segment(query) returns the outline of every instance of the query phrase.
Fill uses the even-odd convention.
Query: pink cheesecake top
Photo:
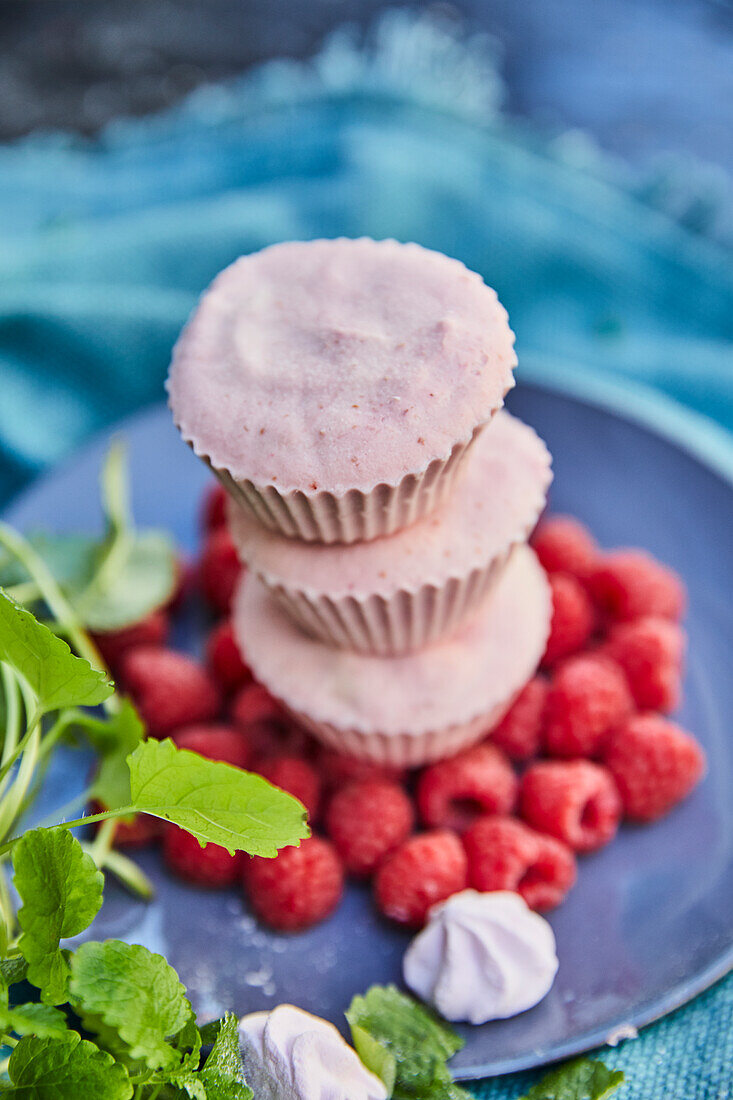
[[[305,635],[283,612],[252,573],[246,574],[235,599],[234,624],[237,638],[255,677],[292,710],[342,729],[389,734],[417,734],[449,728],[486,714],[513,696],[533,674],[542,655],[549,630],[551,606],[547,579],[532,550],[525,546],[516,547],[492,591],[475,615],[450,639],[402,657],[368,656],[330,647]]]
[[[456,443],[468,441],[476,427],[489,419],[513,383],[514,338],[495,292],[460,262],[416,245],[385,241],[337,239],[279,244],[237,260],[217,277],[202,298],[176,345],[167,385],[175,423],[196,452],[240,480],[249,480],[259,487],[342,494],[352,488],[367,491],[381,483],[397,484],[407,473],[420,473],[436,458],[446,459]]]
[[[474,568],[483,568],[506,552],[514,543],[525,540],[543,509],[551,476],[549,451],[533,430],[502,410],[480,434],[467,453],[458,480],[449,496],[428,517],[392,536],[344,547],[298,542],[266,528],[233,502],[229,506],[229,527],[242,557],[268,584],[334,598],[357,594],[388,596],[401,589],[414,590],[424,584],[442,585],[452,577],[466,577]]]

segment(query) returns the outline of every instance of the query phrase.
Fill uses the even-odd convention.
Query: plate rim
[[[518,378],[519,384],[564,396],[632,423],[677,449],[685,452],[711,473],[719,477],[733,490],[733,435],[714,420],[685,406],[657,389],[632,380],[595,375],[589,369],[567,358],[559,359],[528,351],[523,357]],[[589,1030],[552,1048],[552,1052],[533,1049],[523,1055],[491,1063],[456,1067],[456,1080],[467,1082],[540,1068],[606,1045],[608,1036],[624,1025],[642,1029],[680,1008],[717,983],[733,970],[733,936],[731,942],[718,958],[695,977],[677,983],[650,1008],[625,1014],[600,1028]],[[144,405],[125,417],[93,433],[62,460],[44,469],[3,504],[0,514],[4,519],[22,504],[37,482],[59,471],[68,471],[85,462],[86,454],[114,434],[125,432],[129,425],[160,415],[166,403],[159,401]]]

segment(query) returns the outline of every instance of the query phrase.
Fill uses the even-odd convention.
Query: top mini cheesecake
[[[449,489],[464,452],[501,404],[513,383],[514,337],[496,293],[462,263],[416,245],[387,241],[337,239],[279,244],[239,259],[217,277],[202,298],[176,345],[168,381],[170,404],[181,435],[218,475],[235,498],[264,524],[288,536],[319,542],[350,542],[391,534],[428,513]]]

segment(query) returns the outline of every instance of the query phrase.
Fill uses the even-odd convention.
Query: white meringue
[[[551,988],[558,966],[554,934],[547,921],[529,909],[519,894],[503,891],[484,893],[466,889],[431,909],[427,926],[415,938],[404,956],[403,971],[406,984],[425,1001],[431,1003],[446,1019],[477,1024],[513,1016],[537,1004]]]
[[[246,1080],[259,1100],[387,1100],[388,1093],[382,1081],[366,1069],[353,1049],[346,1043],[333,1025],[322,1019],[291,1005],[283,1004],[268,1012],[254,1013],[240,1018],[239,1031]]]

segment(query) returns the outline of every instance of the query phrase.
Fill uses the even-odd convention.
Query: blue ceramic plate
[[[692,798],[657,826],[624,829],[608,850],[582,860],[578,885],[552,918],[561,966],[553,991],[539,1006],[513,1020],[465,1029],[466,1047],[453,1061],[457,1075],[465,1079],[529,1068],[597,1045],[622,1024],[642,1025],[676,1007],[723,975],[732,964],[733,741],[729,727],[733,706],[733,450],[713,428],[659,400],[597,387],[581,396],[575,382],[572,393],[522,383],[510,398],[510,408],[538,429],[555,455],[552,507],[583,517],[604,545],[641,544],[680,571],[690,589],[690,658],[681,721],[703,741],[710,763],[708,776]],[[256,925],[236,891],[208,894],[168,878],[157,853],[150,851],[139,860],[159,888],[153,904],[134,901],[112,885],[94,928],[95,937],[119,936],[165,953],[180,973],[199,1012],[212,1016],[229,1007],[242,1014],[288,1000],[341,1024],[352,995],[375,982],[400,981],[400,961],[409,936],[377,918],[366,889],[351,886],[335,917],[308,933],[291,937],[276,936]],[[185,549],[195,550],[200,496],[209,475],[178,438],[162,405],[121,425],[130,447],[135,513],[141,525],[166,526]],[[40,480],[7,511],[6,519],[23,529],[92,530],[100,524],[96,476],[109,439],[99,439],[69,463]],[[60,758],[45,787],[44,813],[63,803],[83,786],[87,762],[71,749]],[[203,622],[182,622],[177,642],[196,651],[202,643]]]

